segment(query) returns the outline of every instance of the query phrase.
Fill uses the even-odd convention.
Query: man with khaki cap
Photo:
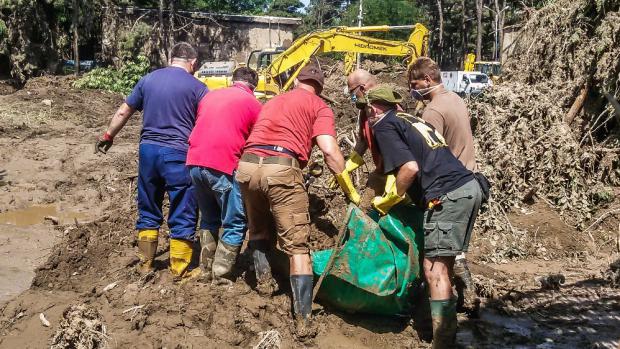
[[[368,92],[366,96],[367,104],[366,109],[373,132],[383,159],[384,174],[396,173],[395,189],[373,200],[373,207],[382,214],[386,214],[393,206],[401,202],[408,195],[416,205],[424,210],[424,271],[430,294],[431,313],[433,325],[433,348],[455,348],[457,323],[456,312],[456,300],[453,295],[450,274],[456,255],[467,250],[476,216],[478,212],[482,197],[481,189],[472,172],[466,168],[451,152],[441,134],[422,119],[396,110],[396,104],[401,103],[402,97],[388,86],[380,85]]]
[[[312,307],[313,274],[308,244],[310,230],[309,201],[301,171],[307,164],[313,145],[317,145],[324,155],[325,163],[336,176],[339,184],[349,199],[357,204],[360,198],[344,168],[345,162],[337,143],[336,136],[334,114],[319,96],[323,88],[324,75],[317,65],[311,64],[302,69],[295,81],[296,87],[291,91],[275,97],[264,105],[246,143],[237,171],[236,178],[239,183],[245,204],[249,230],[248,246],[252,254],[257,278],[257,290],[263,294],[271,294],[275,289],[267,256],[275,231],[277,235],[276,247],[288,255],[290,264],[290,278],[297,336],[304,337],[311,334],[309,323]]]

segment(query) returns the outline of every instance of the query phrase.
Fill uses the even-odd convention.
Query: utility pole
[[[80,72],[79,44],[79,33],[78,29],[79,21],[79,0],[73,0],[72,4],[73,4],[72,28],[73,30],[73,40],[74,62],[74,67],[75,75],[78,76]]]
[[[358,27],[362,27],[363,15],[363,0],[359,0],[359,4],[358,21]],[[358,53],[357,56],[356,68],[359,69],[360,69],[361,61],[361,54]]]

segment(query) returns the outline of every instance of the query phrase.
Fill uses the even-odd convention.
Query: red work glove
[[[113,137],[107,132],[105,132],[102,137],[99,138],[95,146],[95,153],[101,152],[105,154],[107,153],[107,152],[113,144]]]

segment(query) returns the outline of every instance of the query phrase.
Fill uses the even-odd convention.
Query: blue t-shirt
[[[141,143],[155,144],[185,151],[188,149],[188,139],[195,123],[198,103],[208,91],[206,85],[201,82],[182,68],[171,66],[151,72],[143,77],[136,85],[131,94],[126,98],[126,103],[133,108],[143,112],[143,127],[141,133]]]

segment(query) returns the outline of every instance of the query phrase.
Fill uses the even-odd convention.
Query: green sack
[[[410,312],[419,280],[420,276],[420,252],[423,241],[423,212],[412,205],[399,205],[391,210],[389,214],[379,219],[378,214],[371,217],[356,207],[353,208],[347,224],[347,232],[344,243],[329,272],[325,277],[317,295],[322,302],[345,311],[387,315],[404,314]],[[332,249],[312,252],[313,273],[318,277],[322,274],[332,253]]]

